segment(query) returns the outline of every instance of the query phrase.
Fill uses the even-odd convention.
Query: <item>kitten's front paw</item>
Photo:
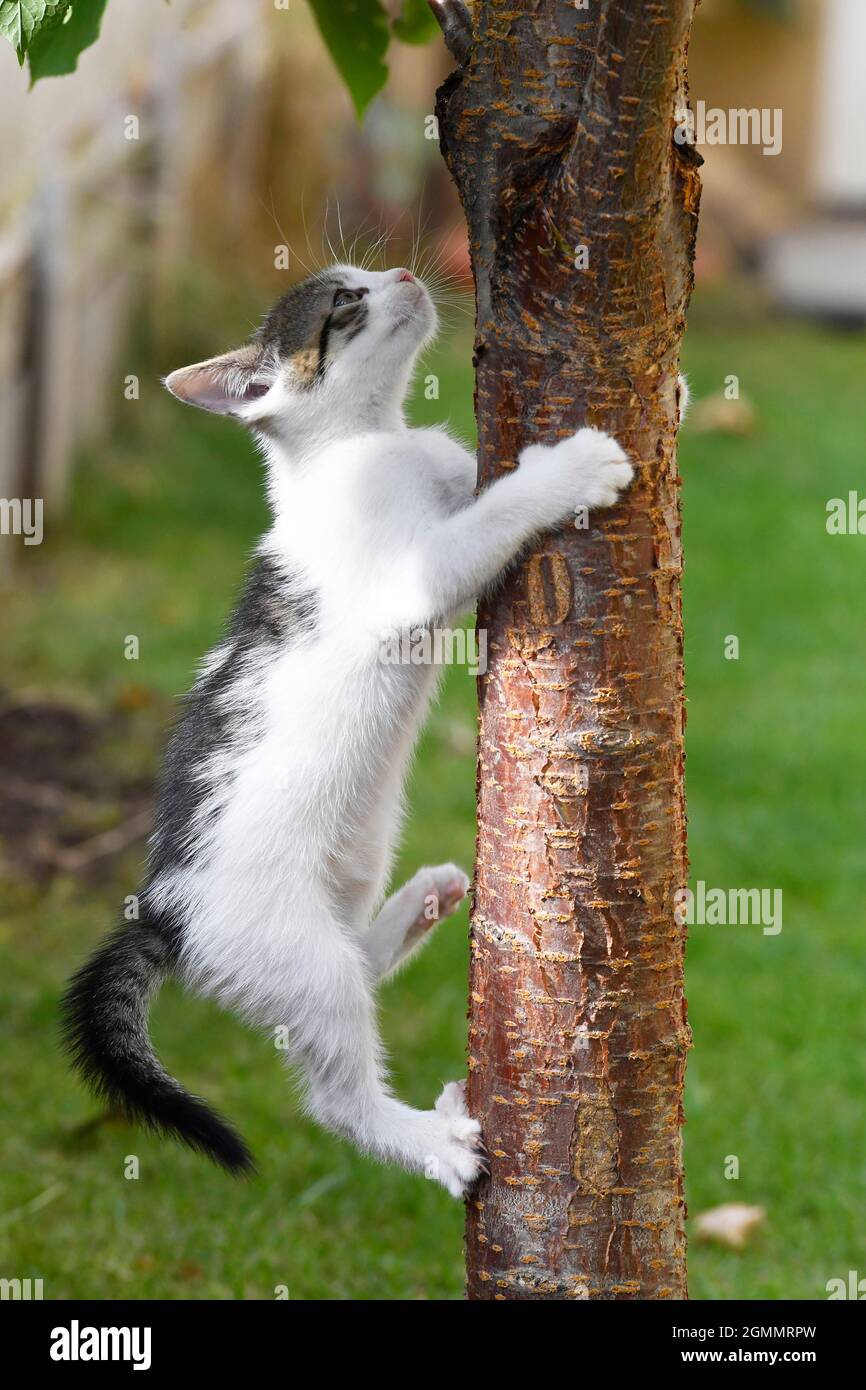
[[[684,374],[679,374],[677,382],[677,402],[679,422],[681,424],[685,419],[688,411],[690,400],[690,390],[687,379]]]
[[[621,446],[610,436],[601,431],[587,427],[552,446],[534,446],[526,450],[521,459],[521,466],[527,465],[538,475],[557,520],[580,507],[593,508],[611,506],[634,478],[634,470]]]
[[[557,444],[552,451],[557,467],[561,469],[575,488],[575,505],[602,507],[613,505],[620,493],[628,487],[634,476],[634,470],[626,454],[616,440],[602,431],[587,427]]]
[[[428,1176],[437,1180],[456,1198],[462,1198],[487,1169],[487,1161],[479,1122],[470,1116],[466,1107],[465,1082],[451,1082],[446,1085],[435,1104],[435,1114],[441,1119],[441,1138],[434,1153],[429,1156],[426,1171]]]

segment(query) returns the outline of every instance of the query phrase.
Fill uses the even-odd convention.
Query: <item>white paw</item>
[[[684,374],[679,374],[677,382],[677,399],[679,422],[683,422],[687,414],[690,401],[690,390],[687,379]]]
[[[425,893],[424,916],[430,926],[450,915],[456,910],[467,894],[470,884],[470,879],[464,871],[452,862],[420,871],[425,881]]]
[[[487,1167],[480,1124],[467,1113],[464,1082],[451,1082],[446,1085],[435,1104],[435,1115],[439,1121],[435,1147],[428,1156],[425,1166],[426,1175],[438,1181],[456,1198],[463,1198]]]
[[[623,490],[628,487],[634,476],[634,470],[623,449],[611,436],[592,428],[584,428],[568,439],[562,441],[553,448],[553,455],[575,488],[574,504],[592,507],[603,507],[612,505]]]
[[[587,427],[552,446],[533,446],[525,451],[520,460],[541,476],[541,484],[558,518],[580,507],[593,508],[611,506],[634,478],[634,470],[621,446],[609,434]]]

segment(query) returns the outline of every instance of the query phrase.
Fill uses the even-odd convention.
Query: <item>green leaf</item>
[[[22,65],[34,38],[41,31],[60,24],[69,6],[70,0],[0,0],[0,32],[15,48],[19,61]]]
[[[337,67],[348,87],[359,118],[385,82],[388,74],[384,59],[390,39],[388,19],[380,0],[309,0],[317,25]]]
[[[66,74],[76,71],[79,55],[97,40],[107,0],[72,0],[71,10],[63,23],[41,30],[32,43],[29,52],[29,66],[32,86],[39,78]]]
[[[393,24],[393,32],[403,42],[413,44],[423,44],[430,41],[440,33],[439,27],[426,0],[404,0],[402,12]]]

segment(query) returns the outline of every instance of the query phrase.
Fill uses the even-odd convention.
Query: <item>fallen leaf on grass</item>
[[[757,422],[756,408],[747,397],[741,396],[737,399],[728,399],[723,392],[703,398],[694,405],[687,418],[687,423],[691,432],[697,433],[720,434],[741,437],[753,433]]]
[[[753,1229],[760,1225],[765,1219],[765,1212],[763,1208],[739,1203],[729,1203],[703,1213],[696,1218],[696,1232],[699,1237],[731,1248],[740,1249],[744,1248]]]

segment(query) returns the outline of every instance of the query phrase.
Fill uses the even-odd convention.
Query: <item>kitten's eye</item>
[[[356,302],[362,297],[360,291],[340,290],[334,294],[333,305],[334,308],[339,308],[351,303]]]

